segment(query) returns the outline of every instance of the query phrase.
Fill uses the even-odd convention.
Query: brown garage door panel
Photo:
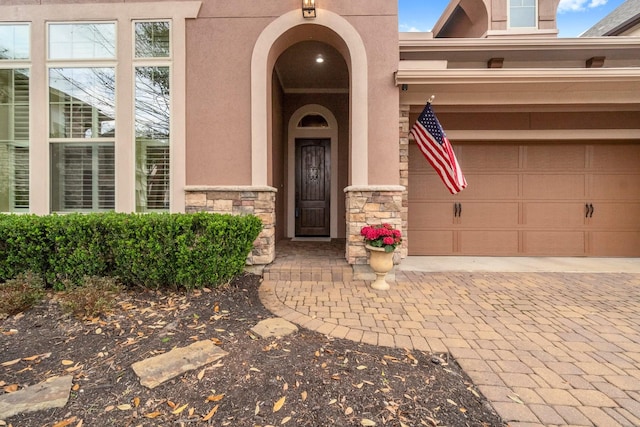
[[[459,226],[463,228],[517,228],[519,221],[519,204],[515,202],[465,202],[460,204]]]
[[[640,231],[630,232],[599,232],[595,231],[591,233],[590,246],[591,246],[590,255],[599,256],[613,256],[636,257],[640,257]]]
[[[584,228],[586,212],[585,203],[579,202],[523,202],[523,225],[526,227],[533,227],[551,229]]]
[[[586,157],[587,149],[585,145],[562,145],[556,144],[552,145],[546,144],[530,145],[526,146],[525,167],[528,170],[547,170],[551,171],[584,170],[586,163]]]
[[[484,171],[487,169],[487,165],[491,165],[491,168],[497,171],[517,170],[519,167],[519,147],[515,145],[493,144],[484,144],[480,145],[455,145],[454,148],[456,155],[465,172]]]
[[[640,200],[640,173],[638,174],[595,174],[590,177],[590,189],[589,196],[595,199],[622,200]],[[640,169],[640,162],[637,167]]]
[[[523,231],[523,252],[529,255],[547,255],[552,254],[555,256],[579,256],[585,254],[585,233],[580,231],[571,232],[551,231]]]
[[[457,201],[478,199],[481,200],[510,200],[518,198],[519,186],[519,178],[518,174],[492,174],[464,173],[468,183],[467,188],[455,196]],[[444,184],[440,183],[441,187]]]
[[[638,166],[640,163],[640,144],[599,144],[593,146],[592,168],[598,170],[622,171],[624,170],[638,173]]]
[[[443,200],[452,200],[453,197],[446,188],[440,179],[435,173],[431,174],[420,173],[418,174],[410,174],[409,181],[409,187],[411,190],[409,197],[411,202],[416,201],[421,201],[432,200],[436,201]]]
[[[410,230],[414,226],[419,226],[419,229],[444,227],[451,228],[454,221],[454,206],[453,202],[414,202],[410,204],[408,213],[410,220],[409,218]]]
[[[430,255],[451,255],[454,251],[453,244],[454,240],[453,236],[455,232],[451,231],[412,231],[409,241],[409,250],[411,254]]]
[[[554,200],[574,200],[577,198],[583,200],[585,196],[585,178],[584,174],[544,174],[525,174],[523,177],[523,197],[527,199]]]
[[[479,231],[460,231],[459,236],[460,252],[466,255],[485,255],[488,253],[495,255],[513,255],[518,253],[518,230],[505,231],[501,230],[481,230]]]
[[[605,228],[609,230],[616,231],[621,230],[636,231],[640,230],[640,203],[593,203],[593,214],[588,221],[588,225],[590,229]]]

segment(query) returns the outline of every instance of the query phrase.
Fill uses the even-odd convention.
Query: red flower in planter
[[[386,252],[392,252],[402,241],[402,234],[400,230],[394,229],[392,225],[385,223],[383,224],[363,227],[360,234],[364,237],[365,244],[375,247],[384,248]]]

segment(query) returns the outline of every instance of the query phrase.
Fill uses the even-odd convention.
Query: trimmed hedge
[[[38,216],[34,215],[0,215],[0,282],[15,278],[18,274],[30,271],[43,277],[49,286],[60,288],[65,281],[80,285],[85,276],[117,277],[123,284],[156,288],[168,286],[190,288],[222,284],[242,272],[248,254],[262,227],[261,221],[255,216],[235,216],[204,213],[184,214],[135,214],[105,213]]]

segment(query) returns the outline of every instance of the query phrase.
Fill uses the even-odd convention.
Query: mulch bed
[[[121,294],[116,310],[108,316],[92,319],[77,319],[64,314],[53,297],[34,308],[0,322],[0,362],[14,362],[0,367],[0,394],[16,391],[58,375],[75,375],[69,402],[65,407],[14,416],[0,425],[25,426],[183,426],[198,425],[237,426],[506,426],[453,360],[445,354],[435,355],[418,351],[380,347],[331,338],[305,329],[284,338],[261,339],[249,331],[259,321],[273,316],[258,299],[259,276],[246,275],[217,290],[199,290],[188,293],[160,292],[139,289]],[[216,363],[187,373],[150,390],[142,386],[131,368],[132,363],[194,342],[194,340],[212,340],[229,354]]]

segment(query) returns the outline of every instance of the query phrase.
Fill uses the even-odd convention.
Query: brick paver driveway
[[[261,291],[261,299],[274,313],[302,326],[330,335],[378,345],[404,347],[435,352],[450,352],[503,418],[513,427],[563,425],[590,426],[640,426],[640,274],[532,273],[440,273],[397,272],[397,281],[388,292],[371,291],[363,281],[354,281],[341,274],[339,280],[327,281],[326,274],[309,277],[305,282],[266,275]]]

